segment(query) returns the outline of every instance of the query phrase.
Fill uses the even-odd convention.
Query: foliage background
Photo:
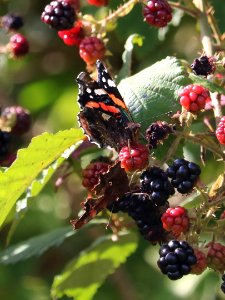
[[[77,48],[71,47],[66,47],[58,37],[56,32],[40,22],[40,14],[48,1],[28,0],[0,0],[0,15],[10,12],[17,12],[24,17],[25,24],[22,31],[29,40],[31,49],[30,53],[26,58],[19,60],[13,60],[1,55],[0,60],[0,102],[2,107],[16,103],[26,107],[31,111],[33,119],[33,127],[23,140],[24,146],[28,145],[31,137],[36,136],[46,131],[55,133],[59,130],[77,127],[76,115],[79,109],[76,102],[77,92],[76,77],[79,72],[85,69],[85,65],[79,57]],[[156,267],[157,248],[150,247],[148,243],[140,238],[137,251],[113,274],[109,276],[104,285],[100,288],[95,296],[94,300],[116,299],[120,300],[169,299],[223,299],[219,289],[219,277],[210,271],[201,276],[189,276],[177,282],[171,282],[160,274]],[[174,19],[167,32],[153,28],[143,22],[140,4],[131,13],[119,21],[117,28],[108,35],[108,48],[113,55],[108,58],[116,75],[122,64],[121,57],[125,41],[130,34],[137,33],[144,36],[144,43],[142,47],[136,47],[133,56],[132,72],[134,73],[169,55],[187,60],[190,64],[201,51],[201,45],[198,26],[193,18],[176,11]],[[84,249],[104,233],[108,233],[104,225],[96,225],[95,227],[85,230],[83,234],[71,237],[58,247],[51,248],[39,257],[26,260],[12,265],[0,265],[0,299],[9,300],[46,300],[51,298],[49,292],[54,276],[60,273],[67,262]],[[30,200],[28,210],[20,221],[12,238],[11,245],[40,234],[68,224],[70,219],[78,214],[80,203],[86,195],[81,186],[81,178],[74,173],[56,193],[54,189],[54,179],[49,183],[38,197]],[[212,0],[221,32],[225,32],[225,3],[220,0]],[[207,183],[211,182],[212,170],[219,173],[219,165],[211,158],[202,176]],[[105,9],[99,9],[88,6],[84,0],[82,6],[82,11],[100,17],[104,15]],[[0,235],[2,250],[5,244],[9,225],[5,225]],[[195,161],[199,161],[197,149],[187,147],[187,151],[192,150],[192,156]],[[111,0],[110,8],[117,7],[121,0]],[[0,40],[3,44],[7,37],[0,30]]]

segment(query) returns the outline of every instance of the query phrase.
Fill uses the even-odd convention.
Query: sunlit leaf
[[[79,143],[83,136],[82,130],[78,129],[70,129],[53,134],[45,133],[32,139],[30,144],[27,148],[19,150],[17,158],[10,168],[5,171],[0,173],[0,225],[2,225],[10,211],[18,199],[30,185],[33,181],[40,173],[43,170],[59,158],[63,153],[67,149],[74,145]]]
[[[65,295],[77,300],[91,300],[99,287],[104,281],[106,277],[114,271],[120,264],[125,262],[128,256],[130,256],[135,250],[137,246],[137,237],[135,233],[129,233],[131,234],[120,235],[118,241],[113,242],[110,235],[99,238],[90,248],[80,254],[79,257],[72,260],[61,274],[55,277],[52,288],[52,297],[56,299]]]

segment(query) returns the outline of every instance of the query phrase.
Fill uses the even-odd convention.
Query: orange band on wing
[[[87,102],[85,106],[87,107],[94,108],[99,108],[100,106],[98,102],[90,101],[88,102]]]
[[[105,103],[101,102],[99,102],[100,107],[105,111],[108,112],[112,112],[110,113],[116,114],[120,113],[120,110],[114,106],[106,105]]]
[[[120,99],[116,97],[112,94],[108,94],[115,104],[120,107],[126,110],[128,110],[127,106],[126,105],[123,100]]]

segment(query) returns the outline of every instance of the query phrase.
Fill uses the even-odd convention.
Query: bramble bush
[[[14,1],[6,1],[0,10],[0,39],[2,104],[0,120],[0,208],[2,277],[10,280],[0,292],[2,299],[74,299],[78,300],[105,299],[175,299],[207,299],[208,295],[222,299],[225,289],[225,186],[225,121],[224,102],[225,98],[224,21],[225,5],[218,1],[198,0],[187,1],[143,0],[114,1],[110,0],[58,0],[49,2],[26,4]]]

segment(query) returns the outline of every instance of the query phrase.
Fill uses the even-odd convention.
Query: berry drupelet
[[[206,76],[215,72],[215,60],[213,57],[209,57],[205,55],[195,59],[191,65],[191,68],[193,72],[197,75],[199,75]]]
[[[67,1],[63,1],[57,0],[59,1],[53,1],[46,5],[42,14],[41,17],[42,22],[43,22],[48,25],[52,28],[58,30],[63,30],[72,28],[75,20],[75,12],[73,6]]]
[[[144,6],[143,11],[144,18],[147,23],[156,27],[165,27],[172,19],[172,10],[170,6],[166,0],[151,0],[146,3],[148,4]]]
[[[1,20],[1,24],[3,28],[9,31],[11,30],[13,30],[11,31],[20,29],[23,25],[23,21],[22,17],[16,14],[12,13],[11,13],[3,16]]]
[[[184,194],[191,192],[196,183],[201,172],[201,171],[200,167],[196,164],[192,162],[190,162],[184,159],[176,159],[173,163],[171,167],[170,165],[166,171],[167,175],[171,178],[171,184],[176,188],[179,193]]]
[[[160,257],[157,263],[162,273],[168,276],[168,278],[172,280],[176,280],[181,278],[185,275],[188,275],[191,271],[191,266],[195,265],[197,261],[193,248],[185,241],[171,240],[170,242],[161,246],[159,251]]]
[[[164,205],[170,196],[174,194],[174,189],[170,182],[166,173],[161,169],[157,167],[151,167],[146,170],[142,173],[140,177],[141,188],[141,192],[149,194],[151,199],[156,205],[160,206]]]

